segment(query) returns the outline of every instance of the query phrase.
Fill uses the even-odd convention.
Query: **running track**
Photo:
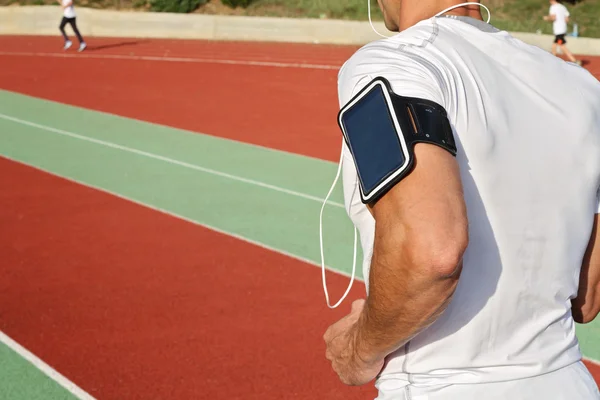
[[[3,330],[99,398],[313,398],[316,393],[325,398],[368,398],[375,393],[371,388],[346,388],[337,384],[320,351],[322,329],[345,310],[330,312],[323,307],[317,270],[282,256],[6,160],[0,160],[0,187],[12,189],[3,191],[3,223],[13,228],[0,231],[0,242],[20,241],[8,252],[6,261],[24,266],[18,273],[19,287],[1,286]],[[340,141],[334,117],[337,111],[336,69],[356,48],[349,47],[277,44],[180,41],[90,40],[89,52],[64,59],[58,38],[0,38],[0,88],[101,111],[335,161]],[[45,297],[38,284],[78,286],[81,292]],[[198,273],[198,246],[214,266],[208,277]],[[345,277],[331,277],[331,284],[339,293],[346,283]],[[589,68],[600,73],[600,60],[591,58]],[[248,259],[263,274],[248,273]],[[138,266],[122,276],[123,263]],[[173,266],[169,273],[155,273],[166,265]],[[64,330],[60,326],[78,326],[77,331]],[[23,214],[36,223],[21,223]],[[253,293],[250,302],[239,293]],[[22,308],[32,310],[32,315],[22,315]],[[61,335],[43,335],[46,329]],[[227,262],[228,271],[216,267]],[[52,270],[39,269],[50,262]],[[352,297],[362,294],[358,286]],[[281,322],[272,331],[273,320]]]

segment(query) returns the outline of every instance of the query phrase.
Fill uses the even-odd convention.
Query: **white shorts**
[[[412,385],[406,386],[406,381],[388,378],[376,382],[379,394],[376,400],[512,400],[600,400],[600,394],[598,387],[590,373],[582,362],[578,362],[554,372],[530,378],[504,382],[463,385],[418,386]]]

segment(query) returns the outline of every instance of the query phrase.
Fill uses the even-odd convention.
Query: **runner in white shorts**
[[[339,106],[344,106],[375,77],[387,78],[395,94],[434,102],[444,108],[458,148],[456,156],[432,144],[415,145],[416,167],[371,206],[365,205],[358,194],[359,181],[353,153],[345,144],[343,151],[343,181],[347,213],[359,232],[364,256],[363,272],[367,289],[367,300],[354,302],[350,315],[332,325],[325,334],[326,355],[343,383],[359,386],[376,380],[380,400],[600,400],[598,387],[583,364],[574,324],[590,322],[600,311],[600,235],[597,229],[600,210],[600,83],[586,70],[521,41],[483,21],[478,4],[442,12],[460,0],[379,0],[388,30],[400,32],[392,37],[369,43],[354,54],[338,72]]]

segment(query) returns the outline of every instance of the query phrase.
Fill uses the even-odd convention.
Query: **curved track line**
[[[0,330],[0,342],[1,342],[32,364],[38,369],[74,396],[81,400],[96,400],[96,399],[54,369],[39,358],[2,332]]]

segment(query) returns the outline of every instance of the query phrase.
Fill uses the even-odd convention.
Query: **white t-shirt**
[[[582,259],[590,238],[595,213],[599,210],[597,195],[600,185],[600,84],[589,72],[474,19],[431,18],[390,38],[372,42],[356,52],[339,71],[338,84],[340,106],[345,104],[372,79],[378,76],[388,78],[396,94],[427,99],[445,106],[457,143],[457,155],[468,213],[470,242],[465,254],[462,274],[454,298],[445,313],[431,326],[389,357],[380,379],[392,378],[423,385],[492,382],[536,376],[571,364],[581,357],[572,317],[570,299],[576,296]],[[346,210],[359,231],[364,254],[363,271],[367,286],[376,222],[360,200],[357,175],[349,150],[346,146],[343,162],[343,181]]]
[[[555,15],[556,18],[553,22],[553,34],[557,35],[567,34],[567,23],[566,18],[570,16],[569,12],[565,6],[559,3],[550,6],[549,15]]]
[[[73,5],[72,0],[60,0],[62,1],[62,5],[64,6],[69,3],[71,3],[71,5],[67,7],[64,8],[63,13],[64,17],[69,18],[75,18],[76,16]]]

